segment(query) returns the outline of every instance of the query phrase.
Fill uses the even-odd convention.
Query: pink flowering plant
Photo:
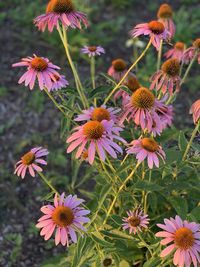
[[[71,182],[67,182],[64,187],[56,187],[48,177],[48,153],[54,157],[54,153],[42,144],[37,143],[28,151],[23,151],[16,160],[14,173],[21,179],[41,179],[48,188],[49,194],[41,204],[41,214],[35,224],[41,237],[46,242],[53,240],[55,246],[66,246],[66,253],[57,257],[54,266],[88,267],[93,266],[143,266],[148,267],[161,266],[195,267],[200,266],[200,210],[199,205],[200,197],[200,169],[198,136],[200,129],[200,101],[198,97],[186,112],[189,114],[194,129],[178,130],[174,124],[176,115],[175,106],[181,90],[189,90],[188,78],[193,66],[198,67],[200,51],[200,39],[196,38],[188,47],[180,40],[175,41],[176,29],[172,7],[167,4],[161,5],[154,17],[149,21],[145,21],[133,26],[128,33],[133,40],[138,39],[145,43],[144,51],[139,51],[136,59],[131,62],[120,58],[112,59],[106,70],[105,64],[98,65],[98,60],[104,60],[107,52],[101,44],[85,44],[77,49],[82,57],[89,62],[87,77],[79,74],[83,64],[77,65],[74,61],[68,33],[76,29],[84,33],[92,24],[88,22],[87,14],[80,11],[74,0],[52,0],[47,4],[46,11],[33,18],[34,24],[39,31],[57,32],[64,49],[66,57],[67,71],[58,67],[58,62],[54,62],[43,55],[24,56],[18,63],[13,63],[13,67],[23,68],[24,72],[17,82],[35,90],[41,90],[55,106],[55,112],[60,112],[62,117],[61,126],[61,140],[65,154],[71,164],[70,173],[66,174],[72,177]],[[150,53],[157,61],[147,77],[140,74],[145,72],[146,64],[142,64]],[[71,72],[73,79],[69,78]]]

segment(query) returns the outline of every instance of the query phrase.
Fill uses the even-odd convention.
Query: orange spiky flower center
[[[152,108],[154,106],[155,98],[155,97],[152,92],[148,89],[144,87],[141,87],[135,91],[132,95],[131,98],[131,102],[133,106],[137,108],[148,109]]]
[[[152,21],[148,23],[148,26],[151,31],[155,34],[160,34],[164,32],[165,28],[163,24],[164,23],[162,23],[158,21]]]
[[[120,72],[124,71],[125,70],[127,66],[125,61],[122,59],[117,59],[113,61],[112,60],[112,65],[115,71]]]
[[[101,122],[103,120],[110,120],[110,115],[109,111],[104,108],[100,107],[99,108],[95,108],[92,113],[91,116],[91,117],[93,121],[97,121]]]
[[[193,46],[198,49],[200,49],[200,38],[196,39],[193,43]]]
[[[97,48],[96,46],[89,46],[88,49],[90,52],[96,52]]]
[[[174,47],[179,50],[182,51],[185,49],[185,44],[182,42],[176,42],[176,43]]]
[[[30,151],[31,152],[26,153],[21,159],[23,164],[25,165],[29,165],[33,163],[35,159],[35,154],[34,153]]]
[[[169,59],[164,62],[161,68],[162,68],[162,71],[168,75],[174,77],[178,75],[179,75],[180,68],[180,64],[178,60],[175,58],[171,58],[173,59]]]
[[[158,18],[164,19],[171,18],[173,14],[173,11],[170,5],[166,4],[162,4],[159,9],[157,15]]]
[[[74,11],[74,6],[71,0],[50,0],[50,2],[48,4],[46,9],[46,13],[53,12],[60,14],[65,13],[69,13]]]
[[[129,224],[133,227],[136,227],[140,225],[141,219],[139,217],[135,216],[132,216],[128,218],[128,220]]]
[[[136,77],[132,76],[131,75],[128,79],[128,81],[124,84],[133,92],[134,92],[139,88],[141,87]]]
[[[194,243],[195,240],[193,232],[189,229],[185,227],[183,227],[176,230],[174,237],[174,239],[175,245],[179,247],[180,249],[185,250],[186,250],[192,247]]]
[[[57,206],[53,212],[52,216],[52,220],[53,220],[55,224],[61,227],[65,227],[71,225],[74,219],[74,215],[72,209],[68,207],[62,206],[58,206],[58,208]]]
[[[96,140],[102,137],[102,136],[104,132],[104,128],[101,122],[97,121],[90,121],[86,123],[83,127],[83,134],[86,135],[87,138]]]
[[[155,152],[159,150],[159,146],[157,142],[152,138],[144,138],[141,140],[141,144],[143,148],[150,152]]]
[[[34,57],[30,63],[32,68],[36,70],[37,71],[44,71],[48,66],[48,64],[45,59],[44,59],[40,57],[35,57],[35,59]]]

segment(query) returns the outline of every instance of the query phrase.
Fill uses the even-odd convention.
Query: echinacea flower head
[[[89,57],[100,56],[101,54],[105,54],[105,51],[103,47],[99,46],[84,46],[81,50],[81,51],[83,54],[87,54]]]
[[[137,89],[141,87],[141,86],[138,80],[135,75],[131,73],[125,80],[123,84],[125,86],[130,90],[130,93],[132,93],[136,91]],[[121,89],[120,89],[115,93],[114,98],[115,102],[117,99],[122,98],[122,105],[125,105],[127,103],[129,95],[125,90]]]
[[[156,237],[162,237],[161,245],[168,245],[161,253],[161,257],[165,257],[173,252],[174,252],[173,263],[176,266],[181,267],[185,267],[183,266],[189,267],[193,263],[194,267],[199,266],[200,260],[200,254],[199,256],[200,248],[200,225],[194,222],[189,222],[186,220],[183,221],[179,216],[174,217],[176,218],[164,219],[164,224],[158,224],[156,225],[163,230],[157,233],[156,232]]]
[[[176,58],[172,58],[167,60],[162,64],[161,68],[162,69],[158,71],[150,78],[151,84],[150,89],[162,90],[162,91],[164,95],[167,91],[171,95],[175,92],[173,91],[178,92],[180,89],[180,83],[181,79],[179,75],[180,69],[180,63],[178,59]]]
[[[46,14],[43,14],[39,16],[34,19],[34,23],[38,28],[39,30],[44,32],[47,27],[50,33],[51,32],[52,32],[55,26],[57,28],[59,21],[65,27],[77,28],[81,29],[82,25],[80,24],[82,24],[86,27],[88,26],[88,22],[85,14],[76,10],[74,5],[72,1],[70,0],[50,0],[47,6],[46,10]]]
[[[28,69],[27,70],[22,76],[19,80],[18,83],[20,84],[24,82],[26,86],[30,86],[28,87],[32,90],[35,84],[37,78],[40,89],[42,90],[46,88],[50,91],[52,88],[54,82],[56,82],[56,77],[60,77],[59,73],[56,71],[60,68],[49,61],[49,59],[43,57],[39,57],[34,54],[34,56],[32,57],[22,58],[22,61],[18,63],[13,64],[12,67],[25,67]]]
[[[199,65],[200,63],[200,38],[198,38],[193,42],[193,46],[185,50],[187,51],[184,52],[183,61],[184,59],[184,63],[188,64],[196,55]]]
[[[100,107],[92,107],[86,110],[83,110],[83,113],[77,116],[78,117],[74,120],[77,121],[87,121],[91,120],[94,121],[98,121],[100,122],[104,120],[110,121],[111,120],[116,123],[118,120],[117,115],[115,114],[119,113],[120,109],[111,107],[112,108],[106,108],[105,104]]]
[[[152,138],[144,137],[146,138],[141,138],[137,140],[133,140],[130,145],[130,146],[127,150],[127,154],[136,154],[136,158],[138,161],[139,164],[147,158],[148,166],[151,170],[152,169],[154,164],[157,167],[159,167],[159,156],[164,162],[165,157],[165,153],[160,145]]]
[[[132,31],[130,33],[133,38],[137,37],[141,35],[148,35],[150,38],[152,45],[159,51],[161,39],[167,41],[169,38],[169,33],[162,22],[156,21],[150,21],[149,23],[145,23],[136,25]]]
[[[18,175],[16,176],[21,176],[22,180],[24,178],[27,172],[29,172],[32,177],[35,177],[35,172],[42,172],[42,168],[38,165],[47,165],[47,163],[43,158],[47,156],[49,154],[48,150],[41,147],[36,147],[34,148],[33,148],[28,152],[21,157],[21,160],[16,163],[14,174]]]
[[[105,151],[114,158],[117,158],[117,153],[122,153],[122,148],[113,140],[115,139],[125,143],[125,140],[118,135],[122,130],[122,128],[114,125],[113,121],[104,120],[100,122],[98,121],[87,121],[84,125],[76,127],[74,133],[67,139],[67,143],[71,143],[67,149],[67,153],[70,153],[78,147],[76,154],[76,158],[80,157],[85,149],[89,150],[88,151],[88,160],[91,165],[94,161],[96,152],[97,152],[101,160],[105,162],[106,155]],[[88,145],[88,148],[85,147]]]
[[[159,9],[157,13],[158,20],[163,23],[163,24],[170,34],[171,39],[175,34],[175,25],[172,18],[173,16],[173,12],[172,7],[168,4],[162,4],[159,8]]]
[[[52,91],[56,91],[66,87],[69,85],[69,82],[66,80],[64,75],[58,76],[54,75],[54,78],[56,79],[52,80],[53,83],[51,89],[50,88],[49,92]]]
[[[145,229],[143,228],[148,228],[149,220],[148,215],[146,214],[144,214],[143,210],[137,209],[134,211],[127,211],[127,213],[128,217],[124,217],[123,220],[124,223],[122,225],[124,230],[129,229],[129,234],[133,233],[134,235],[138,232],[143,232],[141,231]]]
[[[200,99],[199,99],[193,103],[190,109],[190,114],[193,114],[193,119],[195,125],[199,120],[200,118]]]
[[[122,59],[118,58],[120,59],[116,59],[112,61],[112,64],[108,70],[108,75],[110,76],[117,81],[120,81],[125,74],[127,70],[127,66],[126,62]]]
[[[181,42],[176,42],[176,43],[173,48],[166,52],[164,56],[168,59],[169,58],[174,58],[178,59],[179,62],[182,62],[184,53],[186,48],[186,47],[185,43]]]
[[[64,247],[65,245],[69,246],[70,242],[77,243],[77,238],[76,229],[83,231],[87,231],[82,224],[87,223],[90,221],[88,217],[84,217],[91,212],[89,210],[83,209],[80,205],[84,200],[71,195],[65,197],[64,193],[59,197],[55,193],[54,201],[54,205],[47,205],[42,207],[41,210],[44,215],[38,220],[36,227],[41,229],[40,235],[46,240],[50,239],[55,230],[55,243],[57,246],[60,242]]]
[[[126,120],[130,121],[132,119],[135,123],[135,124],[139,126],[144,130],[146,130],[151,131],[154,121],[158,124],[160,123],[160,119],[158,115],[155,111],[155,110],[158,105],[159,100],[156,99],[153,93],[149,89],[144,87],[141,87],[135,91],[129,98],[123,108],[123,113],[121,117],[120,122],[123,123],[125,119]]]

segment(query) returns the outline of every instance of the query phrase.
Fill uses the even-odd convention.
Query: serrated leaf
[[[173,207],[175,209],[177,213],[182,219],[186,218],[188,210],[188,205],[186,199],[180,196],[175,196],[168,198],[168,200]]]

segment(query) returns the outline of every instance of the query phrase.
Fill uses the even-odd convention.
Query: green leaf
[[[168,200],[173,207],[176,211],[179,216],[183,219],[186,218],[188,211],[188,205],[186,199],[180,196],[175,196],[168,198]]]
[[[109,242],[104,240],[103,236],[99,235],[101,234],[97,232],[93,233],[92,232],[91,238],[97,243],[101,246],[108,248],[112,248],[114,246],[113,244]]]
[[[139,181],[135,183],[134,186],[135,189],[138,189],[152,192],[157,191],[161,191],[163,188],[157,184],[151,182],[145,181]]]
[[[158,258],[151,258],[148,262],[144,263],[143,267],[155,267],[160,266],[159,263],[160,263],[160,259]]]
[[[180,131],[178,143],[180,151],[185,151],[186,148],[188,143],[184,133],[183,131]]]
[[[194,220],[198,222],[200,221],[200,206],[195,207],[190,213],[189,216],[190,217]]]
[[[113,86],[100,86],[96,88],[89,93],[89,98],[91,98],[102,95],[103,94],[107,94],[112,90]]]

